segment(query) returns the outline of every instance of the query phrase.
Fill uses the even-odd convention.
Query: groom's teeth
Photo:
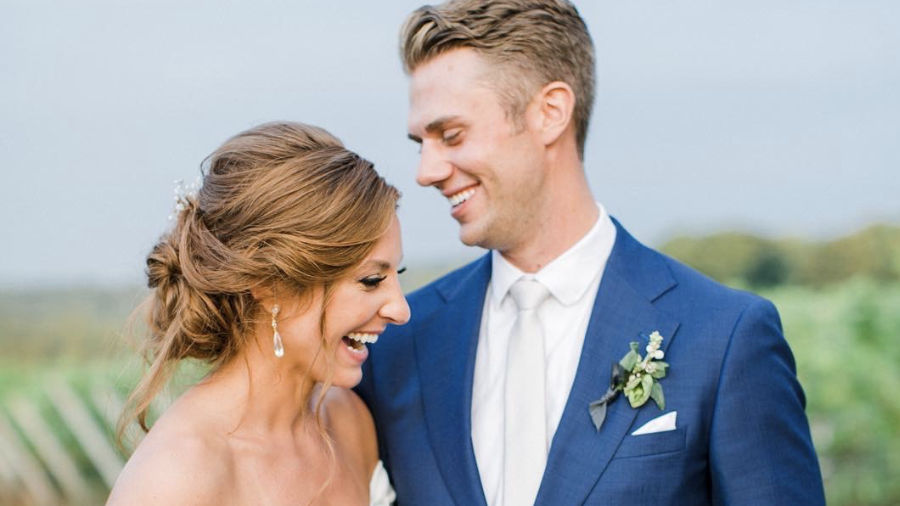
[[[368,333],[360,333],[356,332],[354,333],[350,333],[346,336],[353,340],[364,344],[369,343],[373,343],[377,342],[378,334]]]
[[[475,193],[475,189],[469,189],[460,192],[449,197],[448,199],[451,205],[452,206],[456,206],[464,202],[470,198]]]

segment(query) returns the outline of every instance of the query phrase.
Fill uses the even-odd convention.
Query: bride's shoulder
[[[374,421],[367,407],[358,395],[351,390],[339,387],[332,387],[326,392],[323,404],[325,419],[330,431],[334,436],[338,443],[357,452],[362,452],[361,456],[368,468],[374,467],[378,459],[378,452]]]
[[[206,433],[192,421],[170,416],[167,412],[153,427],[140,443],[118,477],[108,500],[108,505],[123,504],[176,504],[189,502],[193,504],[219,503],[220,496],[224,491],[223,483],[228,483],[231,470],[229,453],[226,445],[210,434]]]

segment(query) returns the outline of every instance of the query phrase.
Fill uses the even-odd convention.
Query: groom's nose
[[[441,156],[440,149],[433,147],[427,138],[422,143],[419,163],[416,175],[416,182],[422,186],[437,186],[443,181],[449,178],[452,173],[453,168],[451,164]]]

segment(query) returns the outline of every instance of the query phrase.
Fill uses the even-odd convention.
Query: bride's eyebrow
[[[374,268],[380,271],[388,270],[392,267],[390,263],[382,260],[370,260],[366,262],[361,266],[363,269]]]

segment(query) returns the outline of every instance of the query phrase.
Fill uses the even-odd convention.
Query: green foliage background
[[[820,287],[860,276],[885,282],[900,282],[900,227],[887,225],[873,225],[853,235],[827,242],[811,242],[798,239],[770,239],[734,232],[726,232],[699,238],[681,236],[662,245],[662,251],[683,261],[719,281],[743,283],[755,288],[785,284]]]
[[[850,237],[825,243],[808,243],[797,240],[769,240],[741,234],[723,234],[697,239],[681,238],[665,244],[664,251],[720,280],[739,287],[749,287],[773,301],[779,309],[788,341],[795,355],[799,377],[807,397],[807,410],[830,505],[900,505],[900,427],[900,227],[872,227]],[[137,287],[114,290],[89,289],[0,291],[0,402],[28,397],[41,405],[41,386],[53,378],[66,377],[77,387],[101,382],[126,391],[139,373],[126,329],[127,316],[146,293]],[[447,270],[443,267],[412,269],[406,275],[407,290],[420,285]],[[75,454],[79,454],[76,442],[68,441]]]
[[[859,278],[818,290],[794,286],[784,286],[761,291],[763,295],[773,300],[780,311],[786,336],[795,355],[799,378],[807,397],[807,411],[825,483],[828,503],[834,505],[898,505],[900,501],[900,455],[900,347],[900,283],[886,284]]]

